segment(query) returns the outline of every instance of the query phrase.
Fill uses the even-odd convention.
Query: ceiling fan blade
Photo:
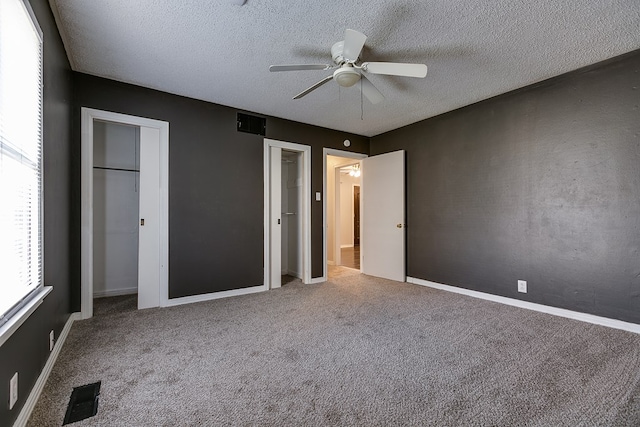
[[[396,63],[386,62],[369,62],[362,64],[362,69],[367,72],[374,74],[379,74],[412,77],[424,78],[427,74],[427,66],[423,64]]]
[[[329,81],[333,79],[333,75],[330,75],[325,78],[297,95],[292,99],[296,100],[294,99],[299,99],[316,89]]]
[[[349,29],[346,29],[345,34],[343,50],[342,57],[347,61],[353,62],[357,60],[361,52],[367,38],[367,36],[357,31]]]
[[[361,75],[361,90],[364,96],[373,104],[377,104],[383,100],[384,98],[383,94],[363,75]]]
[[[301,65],[272,65],[268,68],[270,72],[288,71],[309,70],[326,70],[332,67],[327,64],[309,64],[307,65],[303,64]]]

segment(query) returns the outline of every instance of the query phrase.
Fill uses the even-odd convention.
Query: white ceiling
[[[367,0],[337,1],[248,0],[242,5],[242,0],[50,0],[74,70],[250,111],[363,135],[372,136],[591,64],[640,48],[640,0],[442,0],[420,1]],[[426,63],[430,71],[425,79],[370,75],[370,79],[387,98],[376,106],[361,98],[358,87],[340,88],[333,80],[298,101],[292,97],[328,75],[332,71],[305,71],[269,73],[270,64],[331,63],[330,47],[342,39],[346,27],[357,30],[369,36],[362,56],[364,60]]]

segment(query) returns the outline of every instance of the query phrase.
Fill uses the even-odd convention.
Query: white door
[[[361,264],[363,273],[370,275],[404,282],[406,278],[405,263],[405,152],[402,150],[394,152],[370,157],[362,160],[361,175],[362,184],[361,191],[362,216],[361,241]]]
[[[281,161],[282,151],[280,147],[271,146],[270,149],[270,212],[269,216],[270,226],[270,288],[272,289],[281,287],[282,253],[282,232],[281,228],[282,196],[282,175],[281,171],[282,165]]]
[[[155,128],[140,127],[140,176],[139,209],[140,215],[138,253],[139,260],[138,275],[138,309],[158,307],[160,303],[160,267],[161,263],[160,256],[160,220],[159,216],[160,208],[160,157],[159,130]]]

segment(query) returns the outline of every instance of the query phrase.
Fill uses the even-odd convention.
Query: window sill
[[[28,318],[40,305],[44,299],[54,288],[50,286],[45,286],[36,292],[30,300],[4,324],[0,328],[0,346],[2,346],[11,336]]]

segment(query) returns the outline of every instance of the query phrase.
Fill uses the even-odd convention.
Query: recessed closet
[[[296,277],[302,279],[302,213],[302,199],[301,195],[302,187],[302,153],[298,152],[292,152],[283,150],[282,154],[281,183],[282,187],[281,194],[281,219],[282,223],[281,230],[282,239],[281,254],[281,274]]]
[[[139,196],[140,188],[140,127],[95,120],[93,127],[93,298],[137,293],[138,288]]]

